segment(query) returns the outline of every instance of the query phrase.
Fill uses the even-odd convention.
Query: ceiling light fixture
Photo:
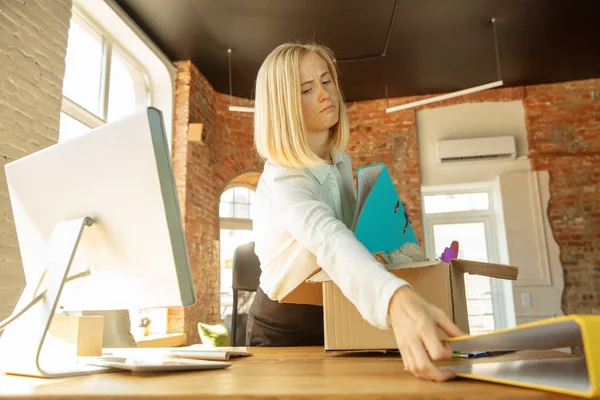
[[[504,85],[501,77],[498,46],[497,42],[496,25],[495,26],[496,19],[495,17],[491,19],[493,29],[496,59],[498,80],[493,82],[445,94],[397,106],[386,108],[386,113],[390,113],[432,103],[473,93],[497,87]]]
[[[254,111],[254,107],[232,106],[231,102],[233,98],[232,91],[232,74],[231,59],[232,49],[229,48],[227,51],[228,51],[229,64],[229,88],[230,102],[229,111],[238,112],[242,112],[253,113]]]

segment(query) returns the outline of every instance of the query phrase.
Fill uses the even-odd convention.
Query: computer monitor
[[[51,377],[79,374],[79,370],[52,370],[51,360],[44,366],[44,343],[52,316],[58,310],[109,310],[141,308],[188,306],[194,303],[195,297],[190,265],[169,151],[161,112],[154,108],[149,108],[128,118],[102,126],[68,141],[61,142],[10,163],[5,168],[10,198],[26,280],[26,287],[15,310],[22,309],[43,292],[44,298],[7,327],[0,339],[0,362],[5,371],[21,374]]]

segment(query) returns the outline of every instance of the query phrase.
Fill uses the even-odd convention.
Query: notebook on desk
[[[232,358],[252,356],[252,353],[248,351],[246,347],[211,347],[200,345],[193,345],[186,347],[160,348],[125,348],[103,349],[103,357],[119,356],[122,357],[128,356],[143,357],[163,357],[180,358],[200,360],[223,361],[227,361]]]
[[[126,356],[106,356],[95,358],[91,358],[86,362],[90,365],[110,368],[120,370],[127,370],[133,372],[168,372],[198,370],[211,370],[228,368],[232,363],[221,361],[217,361],[189,359],[171,357],[155,356],[130,355]]]
[[[404,244],[410,242],[419,245],[405,209],[385,164],[380,163],[357,168],[357,181],[358,191],[353,230],[356,237],[371,253],[388,252],[398,249]]]
[[[168,352],[169,356],[176,357],[193,359],[212,360],[219,360],[226,361],[231,358],[235,358],[251,356],[253,354],[248,351],[246,347],[213,347],[215,348],[202,347],[202,345],[191,345],[193,346],[172,349]]]

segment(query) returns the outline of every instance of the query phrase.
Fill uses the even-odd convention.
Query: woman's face
[[[299,70],[301,89],[301,99],[304,122],[308,134],[326,132],[339,121],[339,103],[338,90],[328,69],[327,64],[317,53],[311,52],[303,57],[300,63]]]

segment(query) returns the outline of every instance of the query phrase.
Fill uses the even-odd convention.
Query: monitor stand
[[[49,239],[44,260],[46,268],[40,268],[40,277],[32,282],[28,282],[15,310],[22,310],[37,296],[45,290],[45,295],[40,301],[6,327],[0,339],[0,370],[6,373],[49,378],[57,378],[103,372],[113,371],[112,369],[79,364],[75,355],[68,356],[72,351],[68,344],[52,336],[48,332],[63,288],[65,283],[84,228],[92,225],[92,218],[82,217],[57,224]]]

